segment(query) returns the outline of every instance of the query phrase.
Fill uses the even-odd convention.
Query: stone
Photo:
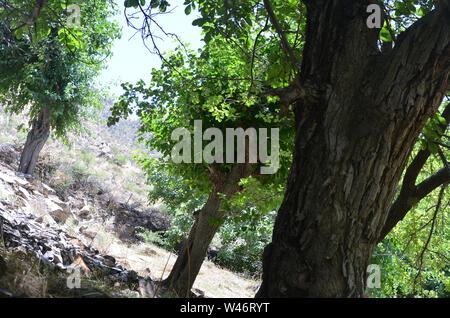
[[[0,172],[0,179],[4,180],[6,183],[15,184],[15,182],[16,178],[12,176],[7,175]]]
[[[30,183],[29,183],[23,187],[30,191],[34,191],[32,192],[38,191],[38,189],[34,184]]]
[[[65,231],[65,227],[61,226],[72,214],[70,207],[74,207],[74,203],[79,204],[82,211],[81,216],[92,217],[91,209],[83,199],[83,191],[67,199],[70,205],[60,199],[51,188],[31,177],[15,173],[11,167],[0,162],[0,220],[3,224],[5,247],[10,252],[29,257],[34,257],[42,261],[41,263],[51,269],[56,268],[62,271],[69,271],[71,264],[80,266],[86,274],[93,273],[101,279],[127,284],[134,296],[138,296],[136,291],[140,277],[137,272],[128,269],[118,264],[113,256],[104,255],[91,246],[92,241],[87,238],[95,239],[99,230],[94,226],[80,228],[81,235],[70,236]],[[112,248],[118,254],[111,254],[119,258],[126,247],[118,241],[113,244]],[[140,214],[135,216],[135,223],[149,224],[147,216],[138,211]],[[0,276],[4,272],[3,267],[4,259],[0,259]],[[133,229],[134,223],[127,227],[128,232]],[[136,213],[127,207],[130,216]],[[7,297],[7,290],[3,293]],[[22,201],[26,203],[22,206]]]
[[[19,195],[21,195],[24,199],[29,200],[31,199],[31,196],[29,192],[20,186],[18,188]]]
[[[36,219],[36,222],[43,223],[47,225],[57,225],[57,222],[48,214],[44,214],[46,215],[41,216]]]
[[[18,161],[19,159],[19,153],[17,152],[12,144],[0,144],[0,160],[1,160],[8,164],[14,163]]]
[[[69,212],[64,210],[61,206],[55,203],[52,199],[46,197],[45,202],[46,204],[50,215],[54,218],[55,221],[62,224],[66,222],[66,221],[71,215],[70,210]]]
[[[48,194],[56,194],[56,191],[50,187],[43,183],[42,182],[43,192],[43,193],[47,195]]]
[[[90,215],[91,211],[89,206],[85,205],[82,209],[80,209],[78,213],[76,214],[80,217],[84,219],[90,219]]]
[[[91,239],[93,239],[97,236],[97,232],[89,229],[86,227],[80,227],[79,232],[80,230],[80,233],[87,237]]]
[[[138,287],[139,292],[142,297],[151,298],[152,298],[155,296],[156,288],[156,284],[149,278],[143,279],[145,278],[141,278],[140,280],[139,278],[139,289]]]
[[[12,298],[16,296],[11,292],[7,290],[3,289],[0,289],[0,298]]]
[[[26,187],[29,183],[29,182],[21,178],[17,178],[16,176],[15,180],[16,184],[17,184],[22,187]]]
[[[55,195],[49,195],[46,197],[54,203],[62,207],[66,206],[66,204],[59,199],[60,198]]]
[[[116,263],[116,261],[114,257],[107,255],[103,257],[104,261],[105,264],[110,267],[114,267]]]

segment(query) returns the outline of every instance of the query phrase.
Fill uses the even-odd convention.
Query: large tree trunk
[[[190,293],[191,289],[203,263],[209,245],[220,226],[219,220],[222,219],[226,212],[220,208],[222,198],[222,194],[229,198],[239,191],[239,184],[240,179],[247,176],[249,169],[248,165],[236,164],[229,174],[221,175],[215,174],[212,178],[214,186],[206,203],[202,208],[194,214],[195,220],[194,224],[171,271],[164,284],[174,290],[179,297],[190,297]]]
[[[50,133],[51,112],[47,109],[43,109],[39,114],[37,119],[33,120],[31,129],[28,134],[26,142],[21,155],[19,167],[19,172],[27,174],[33,175],[37,162],[39,154],[48,138]]]
[[[378,30],[369,30],[366,25],[366,9],[370,1],[348,1],[344,0],[322,1],[305,1],[308,10],[306,41],[298,86],[308,90],[308,95],[295,104],[296,128],[296,145],[284,200],[277,215],[271,244],[265,248],[263,259],[263,281],[257,297],[362,297],[366,286],[366,269],[370,262],[373,250],[380,237],[401,176],[414,145],[428,118],[436,112],[449,85],[449,43],[450,35],[448,7],[444,6],[423,18],[400,37],[392,51],[381,53],[377,46]]]

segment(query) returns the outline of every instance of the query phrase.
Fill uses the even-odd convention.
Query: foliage
[[[276,211],[282,199],[282,184],[278,185],[279,191],[275,191],[275,185],[268,188],[259,187],[257,181],[251,178],[241,180],[244,190],[223,206],[229,211],[219,231],[220,248],[216,257],[215,262],[234,271],[257,275],[261,273],[261,260],[264,247],[270,242]],[[149,193],[149,199],[152,204],[162,200],[168,214],[171,218],[171,227],[164,235],[165,247],[170,250],[188,234],[193,222],[192,213],[202,207],[206,200],[206,196],[197,196],[193,189],[184,185],[181,178],[176,178],[167,174],[164,170],[158,168],[157,160],[152,160],[153,166],[147,170],[147,182],[153,186]],[[255,201],[249,201],[250,197]]]
[[[398,223],[391,233],[375,249],[372,262],[381,266],[381,289],[374,289],[370,290],[372,296],[381,297],[450,297],[450,291],[449,242],[450,224],[448,218],[450,211],[450,189],[447,184],[437,189],[415,205],[402,221]],[[420,139],[416,144],[412,157],[425,146],[432,144],[431,138],[443,139],[445,131],[440,130],[439,136],[433,134],[437,127],[433,121],[442,122],[441,117],[438,113],[433,119],[428,122]],[[442,160],[437,150],[429,149],[434,155],[428,160],[417,181],[421,182],[438,170],[442,165]],[[450,154],[447,150],[446,155],[447,161]],[[433,131],[432,137],[427,131]]]
[[[193,25],[201,27],[206,48],[200,56],[208,63],[214,63],[214,51],[213,47],[220,43],[223,64],[232,65],[238,61],[243,65],[238,68],[230,67],[235,72],[202,72],[205,78],[197,84],[204,90],[210,87],[210,78],[217,78],[212,94],[202,99],[197,96],[197,86],[189,89],[188,99],[193,105],[200,104],[211,109],[216,120],[224,120],[235,111],[235,105],[231,103],[231,107],[216,107],[231,86],[229,78],[242,79],[239,84],[247,87],[256,100],[270,89],[287,86],[297,74],[285,49],[280,34],[276,35],[268,26],[269,17],[266,9],[261,1],[246,0],[234,1],[221,1],[185,0],[185,14],[198,10],[200,16],[193,21]],[[427,241],[435,206],[439,196],[437,190],[417,205],[377,248],[374,255],[374,262],[382,265],[383,284],[381,290],[372,290],[372,295],[392,297],[418,295],[448,297],[448,269],[445,265],[448,258],[448,224],[444,217],[448,212],[447,202],[443,202],[439,214],[443,222],[433,228],[433,236],[421,258],[423,267],[418,278],[418,259]],[[270,208],[279,206],[280,190],[275,184],[261,186],[256,179],[242,180],[243,191],[234,197],[232,202],[227,202],[224,207],[230,212],[220,233],[224,247],[219,255],[224,263],[233,261],[233,266],[243,267],[249,264],[244,258],[257,243],[265,241],[266,233],[270,233],[272,215]],[[391,42],[395,46],[402,38],[401,32],[434,8],[437,2],[429,0],[408,0],[400,1],[384,0],[384,10],[387,15],[380,33],[380,42]],[[284,1],[272,0],[271,5],[295,58],[301,62],[305,31],[305,8],[301,1]],[[179,94],[185,84],[198,80],[197,76],[185,71],[195,69],[194,57],[188,53],[186,58],[181,57],[185,52],[180,49],[176,58],[163,56],[163,71],[153,73],[153,81],[164,82],[162,74],[172,74],[172,78],[179,78],[179,85],[161,85],[158,93],[167,95],[166,100],[160,99],[160,105],[166,105],[167,100],[176,100],[178,106],[186,101]],[[164,183],[164,190],[157,193],[173,202],[183,202],[187,197],[191,199],[196,197],[194,182],[189,179],[196,177],[199,184],[206,183],[199,170],[189,170],[189,174],[164,168],[166,174],[161,178],[149,177],[157,189]],[[442,128],[443,123],[441,115],[437,115],[429,120],[414,150],[427,149],[435,156],[426,170],[421,175],[423,179],[433,174],[442,164],[442,158],[448,158],[449,152],[439,151],[439,143],[445,151],[449,145]],[[155,93],[143,90],[143,83],[138,83],[137,88],[128,84],[124,85],[127,92],[116,111],[121,108],[123,114],[131,114],[130,101],[137,103],[137,112],[149,106],[140,100],[139,95],[149,97]],[[153,126],[156,137],[170,149],[168,133],[172,128],[163,133],[156,127],[172,124],[171,113],[176,118],[195,118],[195,116],[183,117],[185,112],[192,114],[192,109],[184,108],[181,113],[169,108],[155,109],[162,119]],[[154,0],[146,9],[143,2],[139,7],[136,1],[126,1],[126,7],[138,7],[144,13],[154,13],[161,4],[165,12],[170,2]],[[149,176],[157,174],[158,166],[148,164],[146,171]],[[151,27],[140,30],[149,37],[153,36]],[[448,188],[443,194],[443,198],[448,197]],[[248,243],[246,247],[236,241]],[[177,203],[172,206],[177,211]],[[265,194],[269,199],[266,205]],[[189,190],[181,190],[182,186]]]
[[[137,236],[143,239],[144,242],[149,243],[160,245],[164,245],[165,244],[165,240],[161,237],[160,233],[150,231],[142,227],[137,227],[136,230],[138,231]]]
[[[241,181],[242,192],[234,201],[224,204],[223,209],[232,212],[232,206],[249,202],[257,202],[260,194],[269,191],[277,185],[284,184],[292,154],[288,148],[293,143],[292,118],[279,118],[279,100],[275,98],[263,97],[249,81],[235,80],[238,75],[250,71],[243,55],[238,48],[229,46],[219,37],[197,53],[179,48],[174,52],[167,55],[166,60],[160,70],[153,70],[150,86],[146,88],[144,82],[139,82],[135,85],[123,84],[125,92],[112,110],[112,115],[108,123],[113,124],[135,111],[141,119],[141,125],[138,131],[141,140],[148,149],[158,151],[162,156],[158,159],[141,152],[139,160],[153,188],[149,194],[150,203],[161,200],[165,203],[174,219],[168,242],[173,242],[186,233],[192,218],[185,215],[186,211],[190,214],[201,207],[211,190],[210,167],[222,171],[229,171],[233,164],[221,163],[174,163],[170,158],[175,142],[171,137],[173,131],[178,128],[188,128],[192,133],[192,121],[198,119],[202,120],[203,130],[210,128],[219,128],[225,136],[227,127],[258,127],[280,127],[280,170],[275,174]],[[239,218],[251,216],[235,208],[236,213],[230,220],[237,222],[248,222]],[[276,208],[279,200],[270,201],[266,200],[263,205],[269,210]],[[232,80],[222,81],[224,77]],[[152,138],[146,138],[150,132]]]
[[[258,209],[253,207],[246,210],[242,211],[242,222],[226,222],[219,232],[222,245],[219,250],[215,261],[220,265],[224,266],[234,271],[259,276],[262,272],[262,257],[263,251],[266,245],[271,242],[271,238],[276,214],[276,208],[267,214],[262,215]]]
[[[8,6],[0,7],[0,17],[2,33],[0,40],[0,102],[7,106],[7,111],[17,113],[25,110],[31,120],[36,118],[42,109],[47,108],[52,112],[51,126],[58,137],[64,137],[69,129],[80,127],[79,117],[87,114],[87,105],[100,106],[100,93],[92,87],[92,82],[103,66],[103,61],[110,52],[113,39],[119,37],[119,31],[116,25],[108,20],[115,12],[107,0],[93,2],[85,1],[77,2],[81,9],[81,26],[70,26],[64,22],[68,17],[66,7],[73,1],[51,1],[42,7],[39,15],[31,26],[24,22],[28,17],[21,12],[32,12],[33,8],[31,1],[21,10],[14,9],[24,4],[20,1],[8,1]]]

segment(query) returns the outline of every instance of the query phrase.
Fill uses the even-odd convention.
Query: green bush
[[[146,243],[156,244],[162,246],[166,245],[166,242],[162,237],[160,232],[153,232],[149,230],[142,227],[137,227],[136,230],[138,231],[137,236],[141,238]]]

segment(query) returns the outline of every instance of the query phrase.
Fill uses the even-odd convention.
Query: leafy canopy
[[[100,105],[99,94],[94,89],[92,82],[103,66],[103,62],[110,53],[113,40],[120,36],[120,31],[115,23],[109,20],[115,12],[108,0],[94,1],[56,1],[46,2],[32,24],[28,24],[28,13],[33,12],[35,3],[12,0],[0,8],[0,27],[2,31],[0,38],[0,102],[7,106],[7,111],[18,113],[24,110],[28,112],[30,120],[35,119],[44,107],[52,111],[51,125],[58,137],[64,137],[67,130],[79,125],[79,116],[86,112],[84,107],[88,104]],[[70,17],[67,6],[76,3],[80,8],[80,25],[66,23]]]

